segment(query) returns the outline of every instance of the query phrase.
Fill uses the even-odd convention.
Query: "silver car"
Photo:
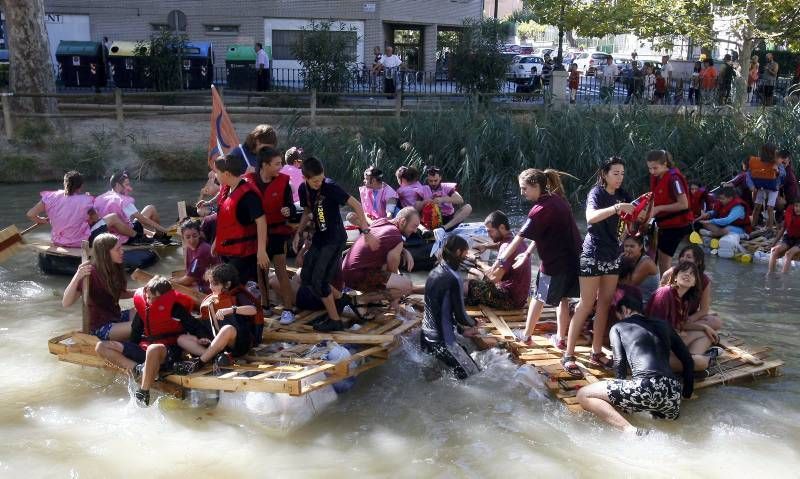
[[[517,83],[527,83],[536,75],[541,74],[544,63],[543,57],[536,55],[518,55],[512,60],[507,69],[507,80]],[[535,69],[536,74],[531,72]]]

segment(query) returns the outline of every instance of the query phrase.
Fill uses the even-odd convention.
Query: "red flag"
[[[212,96],[212,108],[210,130],[210,135],[208,149],[208,163],[210,169],[214,170],[214,162],[217,157],[228,153],[233,149],[239,147],[240,141],[216,88],[212,84],[211,88]]]

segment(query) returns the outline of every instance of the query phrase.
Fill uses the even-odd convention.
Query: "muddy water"
[[[34,254],[24,251],[0,266],[0,477],[179,477],[191,474],[201,477],[327,476],[345,474],[391,477],[636,476],[675,477],[729,477],[758,476],[797,477],[800,460],[800,378],[798,374],[800,310],[800,269],[787,276],[765,277],[765,265],[743,265],[727,260],[709,261],[715,287],[714,308],[724,316],[729,328],[750,342],[774,347],[774,355],[787,361],[782,378],[700,391],[697,399],[685,403],[680,421],[667,423],[634,416],[635,424],[655,427],[655,432],[643,439],[625,438],[589,417],[573,416],[543,393],[543,388],[518,377],[515,367],[500,350],[479,355],[485,372],[461,384],[447,379],[428,380],[423,372],[424,358],[410,339],[388,363],[361,376],[355,388],[326,407],[324,398],[286,407],[286,411],[319,412],[314,420],[300,426],[302,414],[256,415],[230,408],[196,409],[164,397],[148,409],[140,409],[131,402],[126,381],[103,371],[58,362],[47,352],[46,339],[80,326],[80,308],[62,309],[59,300],[68,278],[43,276],[36,268]],[[165,224],[175,218],[175,200],[194,196],[195,184],[153,183],[137,187],[138,206],[153,202],[164,212]],[[34,202],[41,185],[4,185],[0,191],[3,201],[0,224],[25,224],[24,211]],[[168,272],[182,265],[178,251],[167,255],[154,270]],[[46,238],[44,230],[33,235]]]

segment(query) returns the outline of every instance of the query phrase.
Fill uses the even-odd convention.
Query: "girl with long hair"
[[[657,246],[658,252],[657,263],[662,273],[669,268],[673,257],[679,245],[692,231],[692,225],[694,217],[691,211],[688,196],[689,190],[687,181],[681,172],[674,165],[672,156],[667,150],[654,150],[647,153],[646,158],[647,167],[650,174],[650,189],[653,194],[653,206],[651,213],[655,220],[658,227]]]

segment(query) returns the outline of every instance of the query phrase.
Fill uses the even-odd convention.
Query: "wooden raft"
[[[484,326],[490,336],[505,342],[512,357],[517,363],[530,365],[545,377],[545,382],[549,390],[573,412],[583,412],[577,401],[576,394],[580,387],[605,379],[613,378],[613,372],[591,365],[589,361],[591,350],[590,346],[577,346],[575,352],[577,361],[584,374],[584,378],[574,378],[561,367],[560,361],[563,353],[550,343],[549,339],[544,335],[545,331],[555,332],[554,326],[555,312],[553,308],[545,309],[532,337],[534,345],[529,347],[515,338],[511,328],[524,328],[525,318],[525,311],[495,311],[490,308],[470,309],[469,314],[485,321]],[[708,378],[695,378],[695,390],[717,385],[765,376],[778,376],[784,361],[768,358],[771,348],[747,346],[742,339],[733,336],[723,331],[720,335],[720,344],[724,351],[718,358],[715,374]],[[612,353],[604,348],[604,352],[610,357]]]
[[[400,345],[399,336],[422,322],[419,310],[412,319],[400,320],[386,306],[369,312],[376,318],[363,324],[359,330],[330,333],[316,333],[308,323],[324,312],[305,312],[298,314],[295,323],[286,327],[278,324],[279,317],[268,318],[264,334],[264,342],[242,358],[237,358],[236,364],[215,370],[210,366],[190,375],[183,376],[168,374],[155,383],[156,387],[181,398],[185,389],[219,390],[233,392],[251,392],[282,393],[294,396],[301,396],[323,387],[357,375],[382,364],[389,358],[389,353]],[[63,361],[99,368],[118,369],[95,354],[96,337],[78,332],[72,332],[52,338],[48,343],[49,351]],[[348,346],[353,356],[339,362],[333,362],[323,359],[333,346],[330,340]]]

